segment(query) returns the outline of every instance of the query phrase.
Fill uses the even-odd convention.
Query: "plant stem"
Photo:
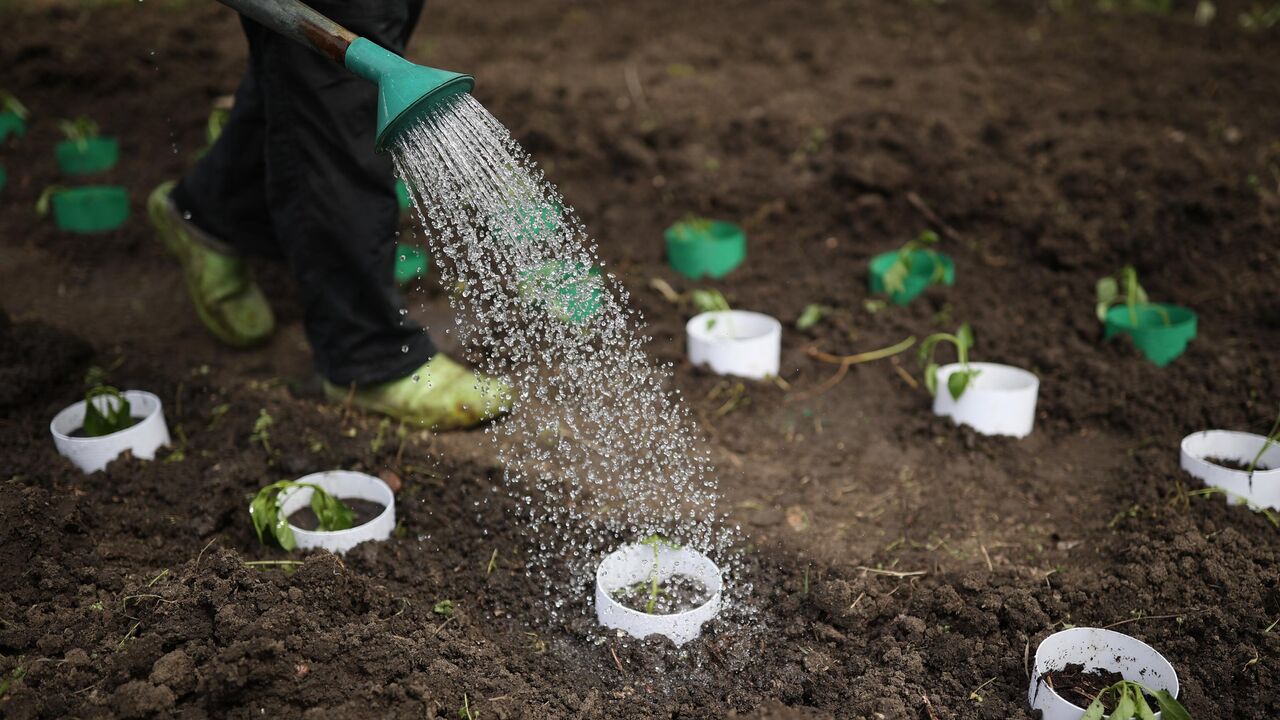
[[[1264,443],[1249,465],[1248,472],[1250,483],[1252,482],[1252,477],[1255,470],[1262,457],[1271,445],[1275,444],[1280,436],[1280,414],[1278,414],[1276,420],[1266,438]]]
[[[646,613],[653,614],[655,608],[658,595],[659,567],[659,551],[656,541],[652,547],[654,556],[650,579],[650,584],[649,599],[646,605]]]

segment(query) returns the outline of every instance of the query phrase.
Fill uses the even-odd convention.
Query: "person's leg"
[[[249,66],[237,90],[227,121],[214,145],[178,183],[172,193],[174,204],[188,221],[202,231],[217,249],[242,255],[278,258],[283,257],[275,241],[267,199],[266,140],[266,116],[260,76],[262,37],[266,30],[258,25],[245,22],[244,29],[250,48]]]
[[[305,327],[319,373],[334,385],[373,384],[408,376],[436,353],[432,341],[420,327],[408,320],[398,288],[394,284],[395,238],[399,217],[390,159],[374,152],[377,88],[312,50],[279,36],[264,34],[259,45],[260,73],[266,116],[266,196],[275,237],[298,284],[305,311]],[[351,3],[344,0],[327,0],[311,3],[318,11],[363,36],[400,52],[415,14],[406,0]]]
[[[244,255],[278,256],[266,203],[265,157],[265,113],[258,76],[260,60],[254,50],[253,28],[245,27],[251,49],[249,66],[241,82],[228,121],[216,142],[181,181],[163,183],[148,198],[148,213],[162,241],[180,261],[191,298],[205,327],[223,342],[236,347],[248,347],[266,340],[274,329],[274,318],[266,299],[252,277]]]

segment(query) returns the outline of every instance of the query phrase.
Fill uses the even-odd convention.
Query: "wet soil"
[[[1224,468],[1247,472],[1251,469],[1249,463],[1225,458],[1213,457],[1212,456],[1204,458],[1209,462]],[[1260,463],[1252,468],[1256,471],[1265,471],[1271,469],[1264,464]]]
[[[1060,670],[1047,672],[1041,675],[1041,680],[1061,697],[1081,707],[1087,708],[1102,692],[1124,679],[1120,673],[1097,668],[1087,671],[1082,664],[1073,663]],[[1105,712],[1110,713],[1115,708],[1115,699],[1110,696],[1102,698]],[[1150,706],[1155,707],[1154,698],[1150,698]]]
[[[343,503],[353,511],[353,522],[352,527],[357,527],[366,523],[377,517],[385,510],[386,506],[375,502],[357,499],[342,499]],[[304,530],[315,530],[319,525],[319,521],[313,510],[308,506],[293,513],[288,519],[289,524]]]
[[[1268,427],[1280,396],[1279,244],[1280,107],[1274,100],[1280,42],[1233,22],[1249,3],[1220,1],[1215,22],[1199,28],[1183,2],[1171,16],[1054,10],[1067,4],[1035,1],[573,4],[537,2],[436,3],[409,48],[414,59],[478,76],[477,97],[513,130],[573,204],[647,321],[654,356],[675,364],[675,380],[711,445],[731,521],[742,526],[753,622],[709,625],[703,638],[678,649],[663,640],[585,639],[595,623],[584,601],[551,620],[523,558],[539,540],[521,531],[486,442],[472,434],[379,436],[378,420],[325,403],[315,388],[290,275],[276,264],[255,267],[280,322],[274,341],[253,353],[220,348],[199,326],[173,262],[153,240],[140,205],[152,186],[179,174],[202,146],[209,107],[234,89],[245,55],[236,18],[215,3],[0,3],[2,82],[33,110],[29,133],[0,149],[9,180],[0,197],[0,444],[0,676],[25,673],[0,699],[3,718],[456,718],[464,697],[478,718],[1027,718],[1028,669],[1038,641],[1063,626],[1110,626],[1151,643],[1177,667],[1185,706],[1198,718],[1280,717],[1280,576],[1280,531],[1248,508],[1187,493],[1198,485],[1178,468],[1178,441],[1198,429]],[[1042,378],[1035,432],[1023,441],[984,437],[932,415],[911,356],[837,369],[806,351],[854,355],[966,322],[975,329],[974,358],[1024,366]],[[258,545],[245,508],[263,483],[335,467],[399,475],[397,535],[346,554],[288,554]],[[86,477],[57,455],[47,434],[50,417],[82,394],[86,367],[119,363],[111,382],[158,393],[176,442],[151,463],[125,457]],[[679,291],[717,287],[733,305],[783,319],[783,384],[745,383],[741,401],[725,406],[722,380],[683,362],[684,312],[649,287],[660,276]],[[55,181],[56,119],[90,115],[123,145],[120,165],[96,179],[128,186],[135,215],[122,229],[94,237],[60,234],[30,211],[42,189]],[[1196,309],[1201,333],[1169,368],[1155,369],[1124,338],[1105,344],[1092,306],[1095,281],[1132,262],[1152,297]],[[688,283],[662,262],[662,229],[691,212],[741,223],[749,236],[747,262],[721,281]],[[955,287],[933,287],[905,308],[867,304],[867,261],[928,229],[957,266]],[[430,277],[411,292],[415,312],[453,352],[447,295]],[[804,332],[791,323],[812,302],[841,310]],[[261,409],[273,415],[271,452],[248,440]],[[431,612],[445,598],[455,603],[452,619]],[[289,558],[301,566],[245,564]]]
[[[658,584],[658,594],[650,611],[651,587],[649,583],[643,582],[615,590],[611,596],[625,607],[642,612],[660,615],[666,615],[689,611],[706,603],[711,598],[705,586],[696,579],[680,575],[676,575]]]

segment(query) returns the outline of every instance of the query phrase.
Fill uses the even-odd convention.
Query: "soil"
[[[1178,468],[1179,439],[1199,429],[1267,427],[1280,394],[1279,244],[1280,104],[1275,103],[1276,31],[1244,32],[1235,20],[1249,2],[1220,0],[1214,23],[1197,27],[1188,2],[1169,15],[1092,11],[1093,2],[655,2],[569,5],[548,0],[434,4],[409,49],[413,59],[475,73],[478,98],[515,132],[580,214],[646,319],[655,357],[676,364],[673,382],[699,418],[719,471],[729,520],[742,526],[755,620],[748,625],[711,623],[701,639],[678,649],[663,639],[584,638],[595,624],[585,601],[551,620],[522,558],[538,540],[522,531],[487,442],[472,434],[415,433],[377,443],[379,420],[324,403],[312,374],[291,279],[277,264],[256,267],[280,326],[271,344],[251,353],[220,348],[199,326],[174,263],[150,235],[141,202],[155,184],[178,175],[204,143],[205,119],[214,100],[231,92],[244,65],[244,42],[234,15],[214,2],[1,2],[3,84],[33,110],[29,132],[0,149],[10,182],[0,193],[0,558],[0,677],[26,672],[0,699],[3,718],[456,717],[464,698],[478,718],[1027,718],[1028,659],[1042,638],[1065,626],[1110,626],[1151,643],[1177,667],[1184,703],[1194,717],[1280,717],[1280,587],[1280,531],[1246,507],[1186,493],[1197,484]],[[662,229],[689,213],[741,222],[749,236],[747,262],[715,283],[733,305],[784,319],[783,383],[752,383],[728,410],[714,392],[723,380],[683,363],[683,313],[648,286],[653,276],[690,289],[662,260]],[[1042,379],[1034,434],[1021,441],[985,437],[934,416],[910,355],[855,366],[824,390],[836,370],[805,350],[854,355],[966,322],[976,330],[975,357],[1029,368]],[[390,542],[362,544],[344,556],[286,553],[259,545],[244,508],[263,482],[335,467],[397,474],[400,529]],[[176,444],[150,463],[125,456],[87,477],[54,452],[47,423],[81,388],[86,367],[115,365],[111,381],[159,394]],[[120,165],[95,180],[128,186],[135,214],[122,229],[90,238],[60,233],[30,210],[43,187],[60,181],[52,157],[57,119],[89,115],[123,145]],[[1132,262],[1150,294],[1197,310],[1200,336],[1165,370],[1149,365],[1124,337],[1105,343],[1092,306],[1095,280]],[[932,287],[905,308],[867,305],[866,262],[932,227],[957,265],[955,287]],[[452,352],[448,300],[432,276],[411,294],[415,313]],[[803,333],[790,324],[811,302],[842,309]],[[261,408],[273,415],[271,453],[247,440]],[[455,603],[451,619],[431,612],[445,598]],[[301,566],[245,564],[285,558]]]
[[[386,506],[375,502],[358,499],[342,499],[343,503],[353,511],[353,522],[352,527],[358,527],[376,518],[385,510]],[[313,510],[309,506],[301,509],[289,516],[288,522],[295,527],[305,530],[315,530],[319,525],[319,521]]]
[[[696,579],[681,575],[674,575],[667,580],[658,583],[658,594],[651,614],[668,615],[693,610],[707,602],[710,598],[705,586]],[[627,608],[648,613],[651,588],[648,582],[643,582],[615,590],[612,594],[613,598]]]
[[[1120,673],[1097,668],[1085,672],[1082,664],[1073,663],[1060,670],[1047,672],[1041,675],[1041,680],[1061,697],[1081,707],[1087,708],[1101,692],[1111,687],[1124,679]],[[1110,713],[1115,707],[1115,698],[1110,695],[1102,699],[1105,712]],[[1154,698],[1150,698],[1149,707],[1156,707]]]
[[[1215,457],[1210,456],[1205,458],[1208,462],[1226,468],[1246,472],[1250,471],[1250,464],[1247,462],[1243,462],[1232,459]],[[1260,463],[1252,468],[1256,471],[1266,471],[1270,469],[1269,467]]]

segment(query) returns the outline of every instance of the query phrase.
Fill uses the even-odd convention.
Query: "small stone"
[[[402,486],[402,480],[398,474],[388,469],[385,469],[379,472],[378,477],[386,483],[393,493],[398,493]]]

